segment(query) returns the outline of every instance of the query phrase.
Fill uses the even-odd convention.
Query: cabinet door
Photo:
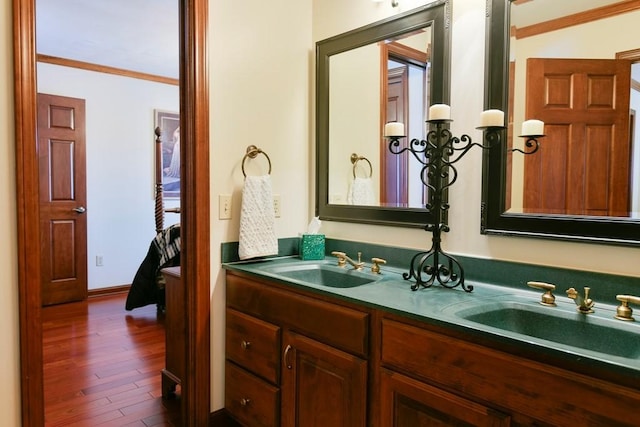
[[[357,357],[290,331],[286,331],[283,340],[283,358],[281,394],[282,398],[281,425],[285,427],[303,426],[308,427],[354,427],[366,425],[366,406],[367,362]]]
[[[444,426],[476,427],[491,426],[510,426],[510,420],[509,416],[460,397],[394,372],[382,368],[381,379],[381,425],[399,427],[418,427],[427,426],[431,427]]]

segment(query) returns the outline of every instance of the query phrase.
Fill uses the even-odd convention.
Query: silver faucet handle
[[[640,298],[635,296],[627,295],[617,295],[616,299],[621,302],[621,305],[617,307],[616,312],[615,318],[620,320],[629,321],[633,321],[635,320],[632,315],[633,311],[628,304],[632,303],[640,305]]]
[[[556,286],[553,284],[542,282],[534,281],[530,281],[526,284],[530,287],[543,290],[545,291],[541,298],[540,304],[547,306],[556,306],[555,297],[552,292],[556,289]]]

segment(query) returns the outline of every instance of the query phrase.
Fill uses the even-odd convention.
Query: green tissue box
[[[321,234],[303,234],[300,239],[299,248],[299,255],[302,260],[321,260],[325,258],[325,235]]]

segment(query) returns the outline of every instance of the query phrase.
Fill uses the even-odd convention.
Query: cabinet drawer
[[[633,417],[629,416],[640,406],[640,391],[618,386],[614,384],[510,354],[418,327],[383,318],[381,327],[382,333],[382,344],[381,359],[382,365],[445,387],[475,400],[505,409],[509,412],[516,412],[555,426],[598,425],[632,425]]]
[[[274,427],[279,425],[280,390],[230,362],[226,360],[225,369],[225,407],[235,419],[245,426]]]
[[[279,289],[262,282],[248,279],[227,273],[226,279],[227,291],[227,302],[228,306],[284,327],[289,327],[310,337],[361,357],[365,357],[368,352],[369,320],[368,313],[323,301],[304,295]]]
[[[280,352],[280,328],[276,326],[232,309],[226,309],[226,354],[228,358],[257,375],[275,384],[279,384],[279,376],[280,362],[278,356]]]

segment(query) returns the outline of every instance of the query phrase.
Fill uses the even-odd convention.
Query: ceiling
[[[173,78],[178,78],[179,70],[179,0],[36,0],[36,45],[38,53],[66,59],[70,59]]]

